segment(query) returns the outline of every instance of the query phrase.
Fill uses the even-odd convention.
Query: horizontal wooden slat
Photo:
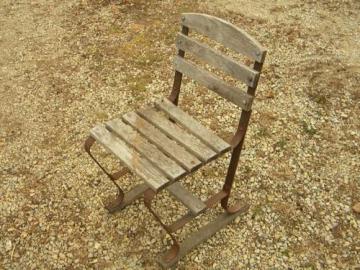
[[[171,179],[173,180],[177,179],[186,173],[186,172],[182,167],[162,153],[157,147],[149,142],[137,132],[130,126],[126,124],[120,119],[114,119],[106,123],[106,127],[112,131],[127,143],[133,147],[146,158],[156,167],[160,170]]]
[[[182,16],[182,24],[187,27],[211,38],[221,43],[227,47],[237,52],[245,55],[258,62],[263,62],[266,54],[266,51],[257,41],[244,31],[233,25],[219,18],[204,14],[192,13],[183,13]]]
[[[142,109],[138,111],[139,114],[155,126],[161,130],[168,136],[175,140],[193,154],[203,161],[206,162],[210,160],[216,156],[216,152],[215,152],[199,140],[194,137],[190,136],[187,132],[172,122],[167,118],[162,115],[153,108],[148,108]]]
[[[209,72],[199,68],[189,62],[178,56],[176,56],[174,60],[175,69],[207,87],[220,95],[230,101],[239,106],[243,109],[249,111],[251,108],[253,97],[249,95],[240,89],[236,87],[230,86]]]
[[[203,44],[180,33],[179,33],[177,38],[176,43],[178,49],[192,53],[200,59],[222,70],[233,77],[245,83],[249,86],[252,87],[256,86],[259,76],[259,72],[256,71],[243,64],[235,62],[233,59],[216,51],[204,44]]]
[[[201,200],[196,197],[182,186],[179,182],[175,182],[167,187],[166,190],[168,190],[173,196],[184,204],[192,213],[196,215],[205,210],[206,206]]]
[[[134,149],[127,146],[125,142],[124,142],[109,131],[102,125],[98,125],[90,131],[91,136],[98,142],[100,143],[107,149],[118,157],[127,167],[138,175],[155,191],[157,191],[169,183],[169,180],[159,171],[147,160],[139,155]]]
[[[195,136],[208,146],[218,153],[224,152],[230,149],[231,146],[219,137],[210,131],[189,115],[185,112],[176,106],[171,102],[165,98],[164,99],[155,103],[158,108],[162,110],[167,114],[174,120],[188,130]]]
[[[124,121],[128,123],[133,127],[147,139],[154,144],[165,153],[169,156],[175,160],[188,171],[193,171],[201,165],[201,161],[194,156],[183,148],[178,145],[159,130],[152,125],[134,112],[130,112],[123,116]]]

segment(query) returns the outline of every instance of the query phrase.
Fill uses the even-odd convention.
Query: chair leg
[[[237,203],[231,206],[230,207],[228,203],[231,192],[232,186],[233,186],[234,178],[237,168],[243,142],[243,139],[233,150],[225,181],[224,185],[222,190],[227,193],[227,197],[226,195],[221,201],[221,205],[226,212],[230,214],[235,213],[241,210],[243,208],[242,207],[241,203]]]
[[[91,150],[92,145],[95,143],[95,139],[90,136],[86,139],[84,146],[85,150],[93,160],[109,178],[116,187],[117,189],[117,194],[115,198],[113,200],[106,204],[105,208],[110,212],[113,212],[117,210],[123,203],[125,195],[123,191],[120,187],[115,181],[116,180],[130,171],[126,170],[128,169],[124,169],[117,172],[113,174],[108,173],[106,170],[93,155],[90,150]]]
[[[249,122],[251,114],[251,110],[249,111],[243,111],[241,115],[239,123],[238,128],[234,137],[232,154],[225,181],[224,185],[222,190],[228,194],[221,201],[221,205],[225,210],[226,212],[230,213],[234,213],[240,210],[241,206],[238,204],[231,206],[228,205],[228,202],[233,184],[234,178],[237,168],[241,152],[244,142],[244,140]],[[252,96],[255,93],[251,93]]]
[[[185,256],[194,248],[209,238],[232,221],[238,216],[248,211],[249,205],[243,201],[236,204],[236,209],[232,206],[226,208],[226,212],[219,216],[213,221],[204,226],[197,231],[193,233],[183,241],[179,243],[173,234],[176,231],[195,218],[195,217],[201,213],[195,215],[190,212],[173,223],[169,225],[164,224],[157,213],[151,208],[151,203],[157,193],[149,188],[144,192],[144,201],[145,205],[158,222],[171,238],[173,242],[172,246],[158,259],[158,263],[165,269],[175,267],[178,261]],[[229,195],[223,191],[220,191],[212,196],[206,201],[207,209],[211,208],[218,204],[222,199]]]
[[[158,259],[158,263],[165,269],[170,268],[176,265],[180,259],[187,255],[189,252],[200,244],[204,242],[220,230],[225,227],[229,224],[238,216],[247,212],[249,208],[248,204],[242,201],[239,205],[239,209],[235,213],[231,214],[226,212],[218,216],[216,219],[202,227],[199,230],[192,233],[184,240],[178,246],[178,250],[175,257],[174,255],[170,260],[166,255]],[[171,248],[168,252],[172,252]]]
[[[160,217],[157,214],[151,207],[151,203],[154,198],[156,194],[154,191],[149,188],[144,192],[144,203],[145,205],[159,223],[171,238],[173,242],[172,246],[171,247],[165,254],[163,258],[164,262],[169,262],[175,259],[178,255],[180,247],[176,239],[167,225],[162,222]]]

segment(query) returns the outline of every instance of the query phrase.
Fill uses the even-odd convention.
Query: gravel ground
[[[236,196],[251,202],[250,211],[190,254],[180,262],[178,269],[360,269],[360,221],[359,217],[360,187],[360,88],[360,1],[303,1],[299,0],[269,1],[232,0],[194,1],[97,0],[53,0],[21,1],[1,0],[0,5],[0,269],[158,269],[154,258],[170,241],[140,201],[115,215],[108,214],[103,207],[106,196],[115,194],[114,188],[84,152],[82,146],[90,128],[98,123],[134,109],[145,103],[168,94],[173,76],[171,64],[175,50],[174,41],[181,12],[190,11],[209,13],[230,21],[247,31],[269,49],[260,84],[245,147],[237,175]],[[188,81],[180,104],[207,125],[226,137],[230,135],[237,120],[237,109]],[[227,163],[228,155],[183,181],[203,199],[221,186]],[[155,203],[167,221],[185,212],[184,206],[173,204],[169,194],[161,194]],[[222,210],[216,208],[183,230],[179,238],[210,220]],[[98,147],[95,151],[105,160],[108,167],[115,168],[120,164]],[[126,189],[141,180],[129,175],[120,181]],[[209,113],[209,106],[216,109]]]

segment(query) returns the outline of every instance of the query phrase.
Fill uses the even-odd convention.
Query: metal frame
[[[173,266],[192,249],[228,224],[235,218],[248,210],[249,205],[243,202],[239,202],[234,205],[230,206],[229,201],[234,180],[234,178],[245,137],[251,114],[251,110],[249,111],[242,110],[237,130],[231,140],[232,152],[227,174],[222,188],[219,192],[208,198],[205,203],[206,207],[202,212],[195,214],[189,212],[170,225],[164,224],[157,213],[153,209],[151,205],[156,193],[145,184],[138,185],[126,193],[125,193],[115,181],[122,176],[129,172],[126,168],[110,175],[92,154],[90,150],[95,141],[91,136],[86,139],[85,146],[85,150],[95,162],[109,178],[116,187],[118,192],[116,198],[106,205],[106,209],[111,213],[122,209],[137,199],[143,196],[145,205],[162,227],[170,236],[173,243],[169,250],[165,252],[159,260],[160,265],[165,268]],[[225,213],[221,215],[215,220],[194,233],[180,244],[175,238],[174,233],[196,217],[210,208],[215,207],[219,202]],[[182,79],[182,73],[176,70],[172,90],[170,94],[169,99],[173,104],[178,105],[180,90]],[[252,68],[260,73],[262,68],[262,63],[256,61]],[[257,85],[248,88],[246,92],[254,97]],[[181,33],[188,35],[189,28],[183,25]],[[177,55],[184,57],[185,51],[179,50]]]
[[[164,268],[168,268],[173,266],[192,249],[210,237],[215,233],[228,224],[239,215],[244,213],[249,209],[249,205],[244,202],[239,202],[232,206],[227,205],[230,194],[233,178],[226,178],[225,183],[222,190],[208,198],[205,202],[206,207],[203,212],[196,214],[189,212],[170,225],[166,225],[152,208],[151,203],[155,197],[156,193],[145,184],[138,184],[129,191],[125,193],[115,181],[130,171],[124,169],[112,174],[107,171],[93,155],[90,150],[95,141],[92,137],[88,137],[85,143],[85,150],[94,161],[109,178],[116,187],[118,192],[116,197],[104,206],[111,213],[124,209],[128,205],[137,199],[143,196],[145,205],[162,227],[171,237],[173,244],[158,260],[159,264]],[[180,244],[173,234],[199,215],[203,213],[208,209],[215,207],[219,202],[226,212],[211,223],[210,223],[191,235]],[[229,170],[235,173],[236,167],[235,163],[230,163]],[[235,150],[234,148],[232,158],[233,161]]]

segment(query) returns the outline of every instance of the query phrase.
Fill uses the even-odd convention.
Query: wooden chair
[[[85,143],[85,149],[94,160],[116,186],[118,190],[118,196],[106,208],[111,212],[122,209],[139,197],[143,196],[145,205],[155,217],[160,224],[170,236],[173,242],[172,247],[159,259],[159,263],[166,268],[174,265],[194,247],[204,241],[249,208],[244,201],[231,206],[228,202],[251,113],[251,108],[263,63],[267,51],[254,39],[244,31],[221,19],[209,15],[192,13],[184,13],[181,20],[182,30],[177,36],[176,45],[179,53],[175,58],[175,77],[172,91],[169,97],[158,101],[154,104],[126,114],[121,117],[96,126],[90,131],[90,135]],[[183,75],[188,76],[241,108],[241,113],[238,126],[229,144],[178,107],[179,94]],[[199,199],[181,185],[180,180],[228,151],[232,151],[231,158],[223,188],[205,201]],[[152,208],[151,203],[155,195],[164,189],[168,191],[189,209],[188,213],[175,222],[169,225],[164,224]],[[219,202],[225,211],[214,221],[206,225],[179,244],[173,234],[187,223],[206,210],[217,205]],[[249,67],[230,58],[188,36],[189,29],[206,36],[247,57],[253,61],[253,66]],[[114,174],[108,173],[89,151],[95,140],[116,156],[127,168]],[[236,87],[231,86],[208,71],[198,67],[184,58],[186,51],[190,54],[244,83],[247,87],[247,93]],[[139,184],[125,194],[118,184],[114,181],[130,170],[144,180],[143,184]]]

